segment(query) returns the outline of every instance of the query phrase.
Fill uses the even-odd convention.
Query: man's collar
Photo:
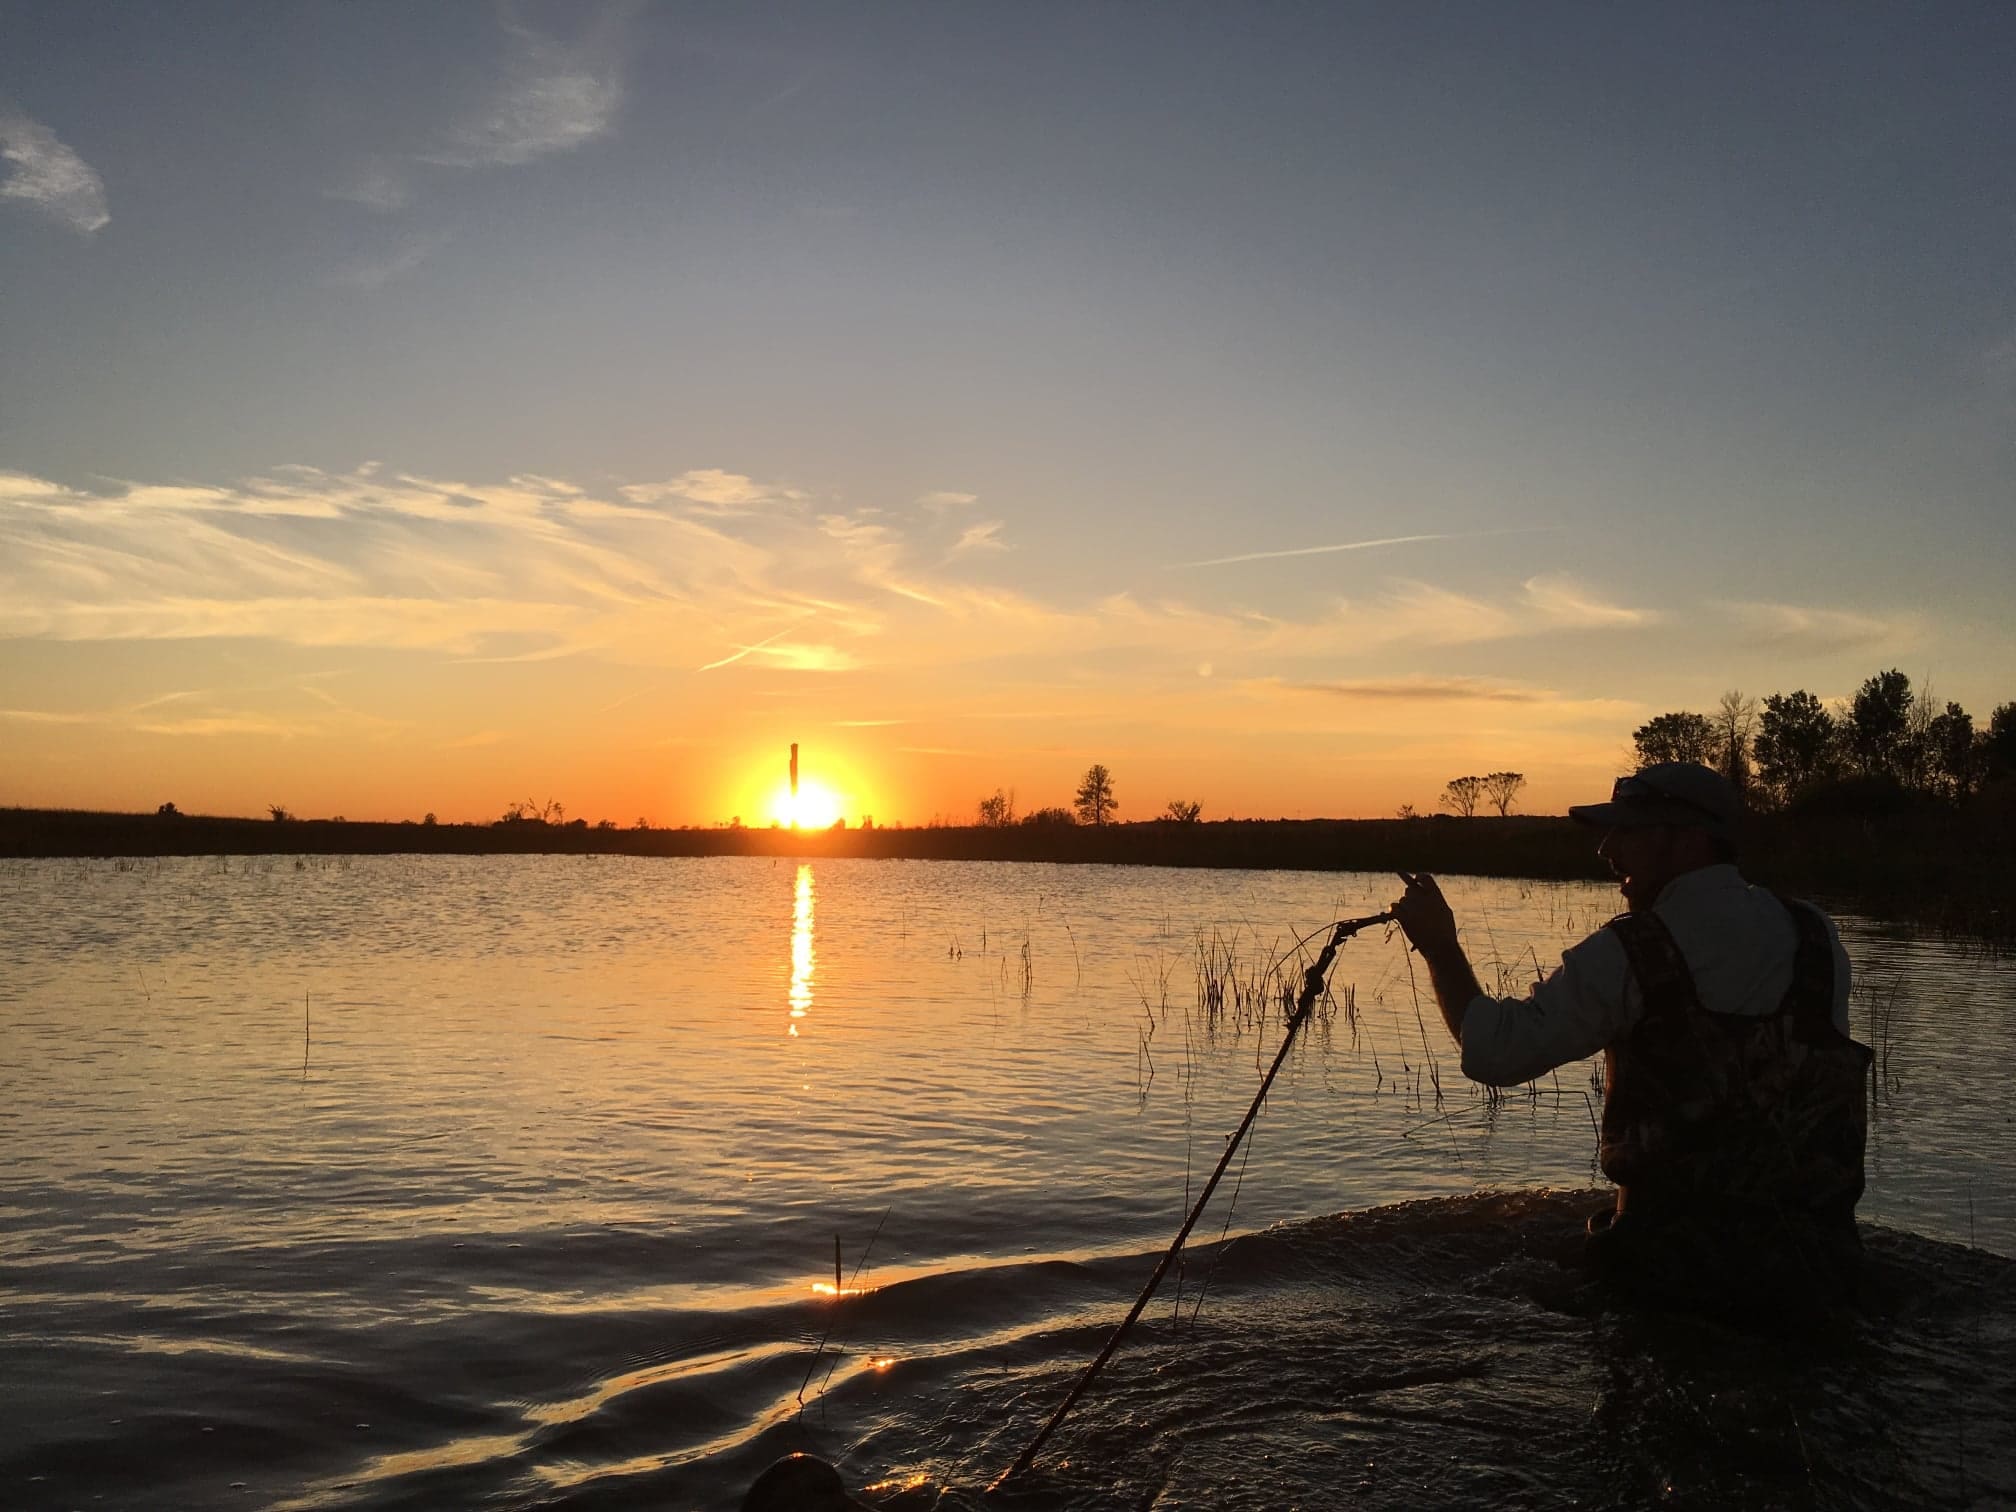
[[[1737,867],[1731,863],[1715,863],[1683,873],[1669,881],[1654,901],[1655,908],[1695,895],[1738,888],[1746,886]]]

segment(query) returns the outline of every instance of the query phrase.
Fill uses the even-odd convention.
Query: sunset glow
[[[829,789],[817,781],[801,780],[798,793],[794,797],[787,782],[772,797],[771,808],[772,819],[781,824],[809,829],[829,827],[845,813],[840,799]]]

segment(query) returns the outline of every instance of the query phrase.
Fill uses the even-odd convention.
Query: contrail
[[[1176,565],[1190,568],[1353,551],[1405,544],[1464,539],[1498,535],[1541,531],[1552,527],[1516,527],[1507,529],[1471,532],[1418,534],[1288,549],[1247,553]]]
[[[716,661],[695,669],[702,672],[731,664],[769,645],[789,632],[790,626],[759,642],[742,647],[733,653]]]

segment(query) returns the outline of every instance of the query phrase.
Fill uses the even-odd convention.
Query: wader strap
[[[1645,1018],[1701,1009],[1692,975],[1668,927],[1652,913],[1624,913],[1610,920],[1608,925],[1619,937],[1643,1000]]]
[[[1792,979],[1779,1011],[1792,1015],[1802,1037],[1810,1040],[1824,1036],[1834,1028],[1832,1012],[1835,964],[1831,940],[1819,911],[1809,903],[1773,894],[1786,909],[1798,933]]]

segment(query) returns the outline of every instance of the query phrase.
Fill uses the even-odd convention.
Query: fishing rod
[[[1396,920],[1392,912],[1335,923],[1329,941],[1305,973],[1301,990],[1278,1052],[1250,1106],[1181,1227],[1129,1311],[1057,1409],[1013,1464],[987,1488],[991,1494],[1024,1473],[1057,1427],[1101,1371],[1147,1305],[1205,1209],[1233,1157],[1258,1114],[1272,1084],[1287,1057],[1298,1032],[1324,991],[1326,976],[1341,944],[1366,928]]]

